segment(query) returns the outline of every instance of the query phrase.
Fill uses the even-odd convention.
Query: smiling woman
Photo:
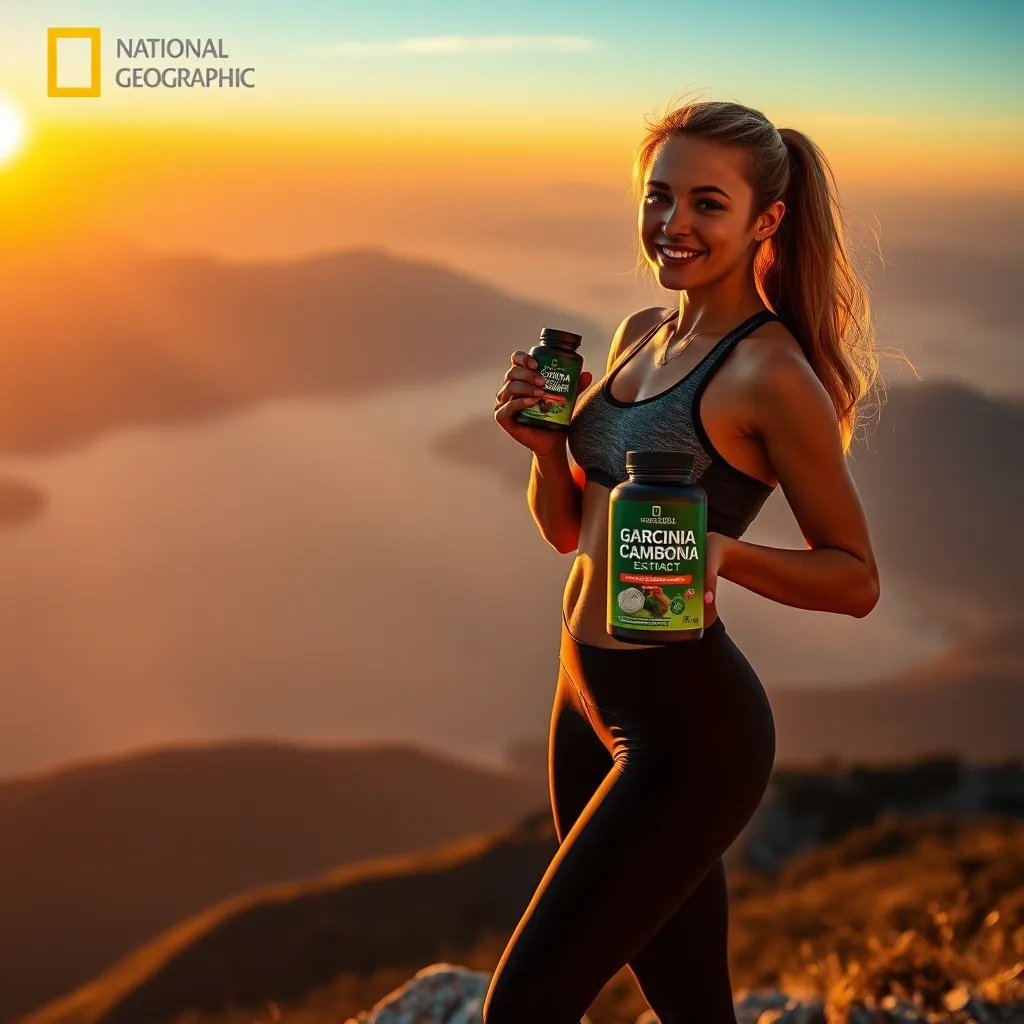
[[[686,102],[650,125],[634,158],[638,254],[663,287],[679,294],[677,310],[653,306],[625,317],[611,341],[604,375],[581,392],[564,442],[513,433],[533,454],[527,499],[542,536],[559,552],[577,551],[563,594],[558,668],[549,729],[549,789],[559,847],[500,960],[482,1007],[485,1024],[575,1024],[611,977],[627,965],[661,1024],[736,1024],[728,957],[729,904],[723,856],[760,806],[774,766],[776,742],[772,707],[759,677],[716,612],[715,593],[719,577],[789,606],[865,618],[877,602],[881,589],[865,516],[845,460],[858,420],[858,407],[876,382],[877,364],[867,291],[847,254],[846,225],[830,165],[815,142],[797,128],[778,128],[759,110],[731,101]],[[619,537],[612,524],[615,498],[640,450],[685,462],[706,499],[707,529],[701,588],[688,587],[682,604],[703,599],[703,635],[684,644],[627,642],[612,629],[613,601],[672,537]],[[783,492],[807,546],[797,549],[754,544],[740,539],[776,487]],[[504,427],[511,409],[536,401],[537,361],[517,349],[496,399],[494,418]],[[663,619],[671,602],[644,589],[644,610]],[[646,501],[684,501],[659,490]],[[650,506],[649,524],[665,519]]]
[[[18,108],[11,102],[4,97],[0,97],[0,163],[5,163],[13,158],[22,147],[25,134],[24,120]]]

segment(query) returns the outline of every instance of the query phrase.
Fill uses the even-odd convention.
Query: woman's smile
[[[678,265],[691,264],[703,258],[707,252],[685,249],[675,249],[671,247],[658,245],[656,249],[658,256],[658,262],[662,265]]]

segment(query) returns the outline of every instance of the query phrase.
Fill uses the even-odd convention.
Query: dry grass
[[[937,1020],[963,1005],[969,989],[992,1004],[1024,999],[1024,822],[995,817],[963,821],[933,816],[910,821],[888,816],[834,844],[795,857],[774,880],[743,870],[730,876],[731,904],[730,955],[737,998],[750,988],[777,987],[800,998],[821,997],[830,1024],[842,1024],[855,1003],[884,1009],[901,1000],[915,1005],[922,1015]],[[403,983],[422,963],[382,969],[363,977],[343,976],[311,994],[300,1007],[268,1006],[265,1012],[241,1011],[214,1017],[197,1015],[180,1016],[175,1024],[340,1024]],[[647,1007],[627,968],[608,983],[589,1011],[593,1024],[628,1024]],[[493,971],[506,941],[497,935],[468,952],[452,949],[443,958],[476,970]]]

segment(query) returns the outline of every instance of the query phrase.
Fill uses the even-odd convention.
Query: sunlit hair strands
[[[661,145],[674,136],[693,135],[740,151],[746,155],[744,177],[754,193],[751,226],[759,213],[781,199],[786,209],[776,232],[758,244],[754,260],[755,283],[764,301],[794,333],[817,376],[832,399],[841,430],[844,452],[849,450],[866,397],[881,391],[876,344],[867,287],[850,260],[846,221],[831,167],[818,146],[805,134],[793,128],[778,129],[759,111],[735,102],[701,101],[684,103],[652,122],[634,158],[631,179],[634,200],[641,203],[647,177]],[[636,270],[647,266],[641,239]]]

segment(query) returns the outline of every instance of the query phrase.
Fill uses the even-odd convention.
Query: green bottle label
[[[538,363],[537,373],[544,378],[544,393],[534,405],[524,407],[522,414],[524,418],[569,425],[576,396],[578,379],[581,367],[580,361],[562,355],[541,353],[534,356]]]
[[[654,632],[704,629],[704,571],[707,507],[705,503],[658,503],[623,499],[609,502],[609,552],[608,621],[610,626]]]

